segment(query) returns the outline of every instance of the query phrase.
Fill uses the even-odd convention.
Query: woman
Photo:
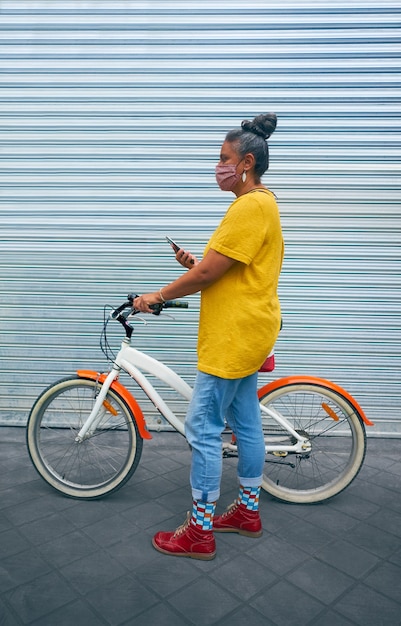
[[[135,298],[134,307],[143,312],[151,312],[150,305],[202,291],[198,341],[198,371],[186,420],[186,436],[192,450],[191,481],[193,508],[191,517],[174,532],[158,532],[153,539],[153,546],[162,553],[207,560],[214,558],[216,550],[213,532],[236,532],[254,538],[263,534],[258,505],[265,457],[264,442],[257,392],[257,372],[274,345],[279,331],[281,318],[277,289],[284,249],[279,214],[274,194],[261,183],[261,177],[268,168],[269,156],[267,140],[276,127],[276,114],[258,115],[253,121],[243,121],[241,127],[228,132],[221,149],[220,160],[216,168],[216,180],[222,190],[232,192],[237,196],[208,243],[202,261],[180,248],[175,257],[188,271],[176,280],[157,291]],[[235,434],[238,447],[238,477],[240,486],[238,498],[223,515],[214,517],[216,502],[219,496],[222,467],[221,434],[225,427],[225,418]]]

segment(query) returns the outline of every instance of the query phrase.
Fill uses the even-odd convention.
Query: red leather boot
[[[198,530],[190,521],[189,513],[187,519],[176,531],[170,532],[159,531],[153,538],[152,543],[155,549],[165,554],[203,560],[212,560],[216,554],[216,546],[212,530]]]
[[[236,501],[228,507],[227,511],[221,515],[214,517],[213,528],[214,532],[234,532],[245,536],[257,538],[261,536],[263,532],[259,511],[252,511],[247,509],[245,505],[241,504]]]

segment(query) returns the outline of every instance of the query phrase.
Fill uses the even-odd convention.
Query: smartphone
[[[170,238],[171,237],[166,236],[166,239],[167,241],[171,246],[175,253],[176,253],[181,249],[179,245]],[[190,262],[191,265],[193,265],[195,260],[191,259]]]
[[[170,238],[167,236],[166,235],[166,239],[173,249],[176,254],[180,249],[180,246]]]

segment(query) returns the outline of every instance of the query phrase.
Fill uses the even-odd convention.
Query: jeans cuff
[[[204,502],[216,502],[219,498],[220,494],[220,490],[218,489],[213,491],[205,492],[199,489],[194,489],[193,487],[192,492],[192,498],[199,501]]]
[[[241,486],[246,487],[261,487],[263,479],[263,475],[258,476],[260,477],[248,478],[242,477],[238,477],[239,482]]]

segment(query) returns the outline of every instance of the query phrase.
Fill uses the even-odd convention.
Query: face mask
[[[215,169],[215,174],[217,183],[222,191],[232,191],[235,186],[242,176],[236,172],[237,166],[236,164],[218,164]]]

